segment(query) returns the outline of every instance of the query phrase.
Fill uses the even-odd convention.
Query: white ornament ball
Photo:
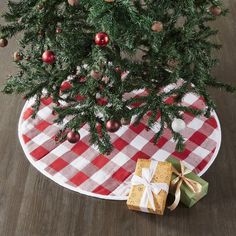
[[[185,129],[186,128],[186,124],[185,124],[184,120],[180,119],[174,119],[172,123],[172,127],[173,131],[178,133]]]

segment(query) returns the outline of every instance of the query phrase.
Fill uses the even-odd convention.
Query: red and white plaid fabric
[[[146,131],[145,119],[139,126],[124,126],[117,132],[111,135],[111,139],[114,146],[114,151],[108,156],[100,154],[97,149],[89,144],[89,134],[87,125],[80,129],[81,141],[76,144],[72,144],[67,141],[58,144],[55,140],[55,136],[61,127],[53,123],[55,117],[52,112],[53,105],[51,99],[42,99],[42,104],[36,119],[31,119],[33,100],[26,103],[23,109],[19,124],[19,136],[24,152],[31,163],[42,173],[57,183],[69,189],[88,195],[106,199],[121,200],[125,200],[129,191],[131,178],[138,158],[151,158],[157,160],[164,160],[171,155],[183,161],[186,166],[201,176],[207,170],[214,160],[218,153],[221,141],[221,131],[219,122],[215,111],[210,118],[200,117],[197,118],[190,114],[183,114],[187,127],[182,133],[186,140],[185,143],[186,147],[183,153],[179,153],[175,151],[175,144],[169,130],[166,129],[156,146],[152,142],[154,134],[153,130]],[[189,106],[200,108],[204,107],[204,101],[192,94],[188,94],[184,99],[183,103]]]

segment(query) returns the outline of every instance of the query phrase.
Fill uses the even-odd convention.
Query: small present
[[[192,172],[184,166],[182,162],[172,157],[170,157],[166,160],[171,163],[173,172],[170,189],[170,193],[175,196],[175,200],[173,204],[169,207],[170,210],[174,210],[178,205],[180,201],[181,202],[186,206],[190,208],[191,207],[197,203],[202,198],[207,195],[208,189],[208,183],[197,175]]]
[[[168,196],[169,189],[172,173],[172,167],[171,163],[165,162],[160,162],[153,160],[139,159],[137,162],[136,169],[133,177],[131,181],[132,187],[131,185],[131,190],[127,201],[127,205],[130,210],[134,210],[139,211],[156,214],[163,215],[166,204],[167,194]]]

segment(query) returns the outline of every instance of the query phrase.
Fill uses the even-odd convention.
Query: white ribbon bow
[[[150,205],[155,212],[156,208],[155,206],[153,194],[158,195],[162,189],[164,191],[167,193],[169,192],[169,186],[165,183],[153,183],[151,182],[155,173],[156,167],[157,169],[158,162],[154,161],[152,161],[149,169],[147,168],[143,168],[142,171],[142,177],[135,175],[133,176],[131,181],[132,185],[144,185],[145,187],[145,189],[140,202],[140,209],[141,207],[142,211],[146,211],[146,210],[148,206],[148,202],[150,202]]]

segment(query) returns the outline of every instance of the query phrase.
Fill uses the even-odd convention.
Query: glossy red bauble
[[[52,64],[56,61],[56,57],[53,51],[49,50],[48,50],[44,52],[42,56],[43,63],[44,62],[48,64]]]
[[[215,16],[217,16],[221,15],[222,11],[223,10],[219,7],[217,6],[213,6],[210,8],[210,12]]]
[[[80,139],[80,134],[77,132],[71,131],[69,132],[68,132],[67,136],[67,140],[71,143],[77,143]]]
[[[101,106],[104,106],[108,104],[108,99],[106,98],[98,98],[97,100],[97,104]]]
[[[120,67],[116,67],[115,70],[117,73],[122,74],[122,71]]]
[[[77,95],[75,98],[76,101],[81,102],[85,100],[87,98],[85,96]]]
[[[5,47],[8,45],[8,40],[4,38],[0,38],[0,47],[4,48]]]
[[[108,122],[107,120],[106,127],[107,131],[114,133],[114,132],[118,131],[121,126],[121,122],[116,120],[109,120]]]
[[[97,33],[95,37],[95,41],[96,45],[103,47],[103,46],[107,46],[109,42],[109,37],[107,33],[103,32],[98,32],[100,33]]]
[[[56,29],[56,33],[58,34],[62,33],[62,28],[58,27]]]
[[[79,0],[68,0],[69,5],[74,6],[78,6],[79,4]]]
[[[72,88],[72,84],[68,81],[64,81],[61,85],[60,90],[62,92],[64,92],[71,89]]]
[[[13,58],[15,62],[18,62],[22,60],[23,58],[23,57],[19,52],[15,52],[13,55]]]

